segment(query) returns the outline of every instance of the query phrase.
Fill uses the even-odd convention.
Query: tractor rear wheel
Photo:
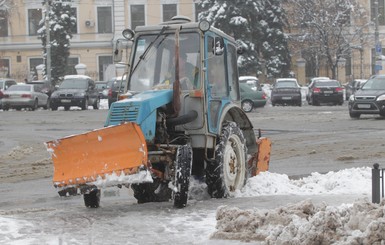
[[[90,192],[83,195],[84,199],[85,206],[89,208],[98,208],[100,204],[100,193],[101,193],[100,189],[94,189],[90,191]]]
[[[191,174],[192,160],[192,150],[191,146],[187,145],[179,146],[178,147],[175,162],[176,163],[175,170],[175,179],[173,185],[173,191],[174,207],[178,208],[182,208],[186,206],[188,198],[189,184]]]
[[[208,192],[212,198],[219,198],[228,197],[234,191],[242,188],[246,182],[247,178],[251,175],[251,170],[248,166],[246,159],[247,159],[247,151],[246,142],[242,132],[235,122],[230,122],[223,126],[221,134],[215,150],[215,160],[207,162],[206,171],[206,181],[208,188]]]

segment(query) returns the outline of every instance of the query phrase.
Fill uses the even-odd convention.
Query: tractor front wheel
[[[191,174],[192,160],[192,150],[191,146],[187,145],[179,146],[178,147],[175,162],[176,166],[175,167],[175,179],[173,185],[173,191],[174,207],[178,208],[182,208],[186,206],[188,198],[189,184]]]
[[[208,188],[208,193],[214,198],[221,198],[230,196],[231,193],[242,188],[246,182],[247,178],[251,175],[251,169],[249,169],[246,159],[247,155],[246,141],[241,130],[235,122],[230,122],[223,126],[221,134],[215,150],[215,160],[207,162],[206,171],[206,181]]]
[[[134,196],[139,204],[143,203],[152,202],[159,202],[168,201],[171,197],[171,190],[168,186],[168,182],[164,182],[157,178],[154,178],[152,183],[135,184],[131,184],[131,187],[134,193]]]
[[[100,193],[101,193],[100,189],[94,189],[87,193],[83,194],[85,206],[89,208],[98,208],[100,204]]]

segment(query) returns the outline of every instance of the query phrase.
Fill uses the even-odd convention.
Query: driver
[[[187,61],[187,54],[185,53],[180,53],[179,62],[179,78],[182,90],[191,90],[198,87],[199,81],[199,70],[198,68]],[[160,87],[167,86],[169,86],[175,78],[175,70],[173,69],[174,70],[169,72],[166,78],[160,85]],[[176,68],[175,67],[175,60],[173,57],[173,68]]]
[[[179,63],[179,75],[182,88],[182,89],[186,89],[190,90],[196,88],[198,84],[199,75],[199,71],[197,67],[188,62],[187,61],[187,54],[183,53],[181,53]]]

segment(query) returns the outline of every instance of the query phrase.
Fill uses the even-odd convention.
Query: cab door
[[[206,94],[206,98],[208,102],[208,124],[209,132],[214,133],[218,133],[220,126],[219,120],[221,117],[224,107],[233,101],[239,100],[238,75],[236,61],[236,48],[225,39],[213,33],[207,32],[205,38],[205,65],[206,69],[205,84],[207,93]]]

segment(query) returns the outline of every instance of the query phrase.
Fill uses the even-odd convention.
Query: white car
[[[43,107],[45,109],[49,109],[49,99],[48,95],[38,90],[38,86],[30,84],[17,84],[11,86],[4,92],[4,96],[2,100],[2,104],[3,110],[7,111],[12,108],[17,110],[21,110],[23,108],[29,108],[33,111],[39,107]]]

